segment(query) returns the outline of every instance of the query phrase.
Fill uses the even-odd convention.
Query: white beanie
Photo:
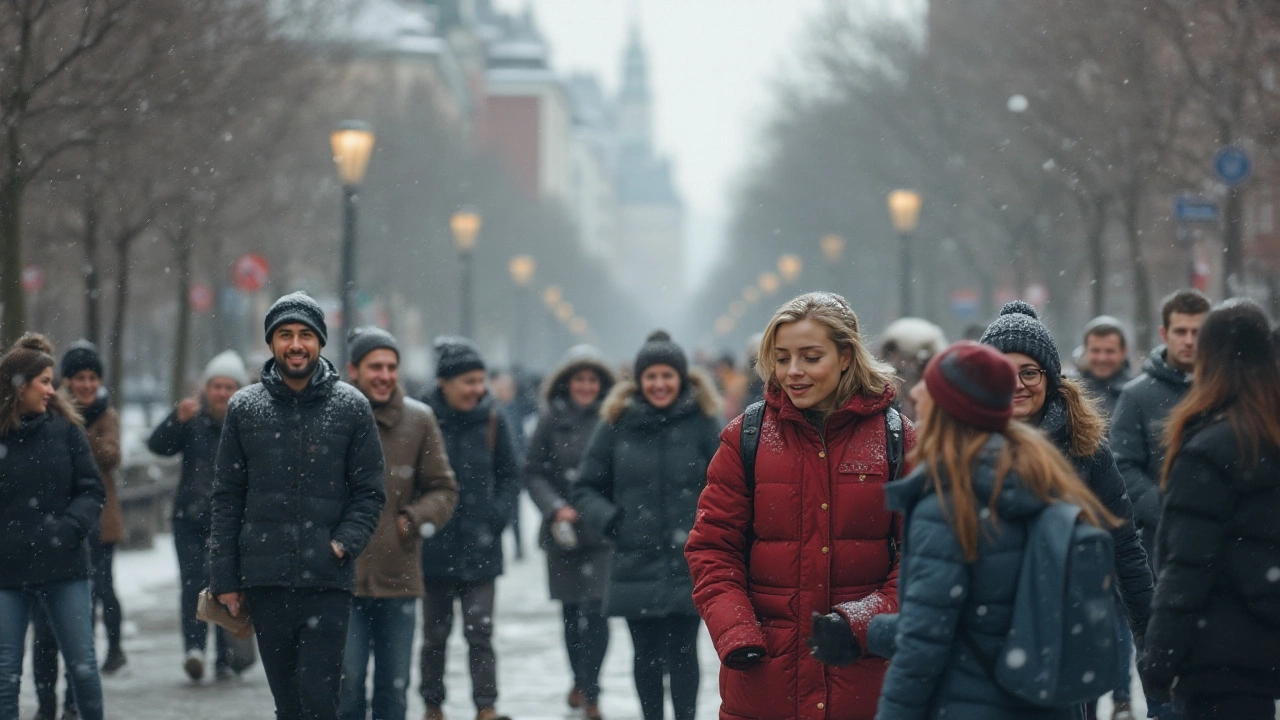
[[[234,350],[227,350],[211,358],[204,370],[203,380],[206,384],[215,377],[224,377],[234,380],[242,387],[248,384],[248,375],[243,361],[240,355]]]

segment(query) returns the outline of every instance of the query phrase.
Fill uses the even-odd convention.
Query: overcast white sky
[[[689,280],[695,281],[709,269],[730,211],[737,175],[754,155],[752,148],[772,106],[771,83],[785,73],[793,73],[801,55],[806,22],[819,14],[825,0],[497,0],[496,6],[513,12],[532,4],[538,24],[551,45],[553,67],[562,72],[585,71],[596,73],[609,91],[616,91],[631,18],[638,22],[649,53],[657,145],[675,164],[677,184],[688,205]]]

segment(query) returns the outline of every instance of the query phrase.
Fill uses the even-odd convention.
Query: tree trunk
[[[170,392],[173,403],[184,397],[191,321],[191,313],[189,299],[191,282],[190,275],[191,254],[190,237],[191,231],[184,226],[174,240],[177,277],[177,327],[174,342],[173,371]]]
[[[1243,258],[1243,188],[1237,187],[1229,190],[1225,201],[1224,213],[1223,254],[1223,296],[1228,297],[1244,293],[1246,286]]]
[[[1138,193],[1132,193],[1126,205],[1124,213],[1124,229],[1127,249],[1132,267],[1134,299],[1134,345],[1144,351],[1149,350],[1153,344],[1152,322],[1154,311],[1150,289],[1150,274],[1142,248],[1142,239],[1139,220],[1140,211]]]
[[[117,403],[124,402],[121,394],[124,376],[123,343],[126,327],[131,276],[129,261],[130,248],[135,235],[125,235],[116,239],[115,246],[117,271],[115,304],[109,342],[109,390]]]
[[[3,313],[0,317],[0,349],[7,350],[25,330],[25,301],[21,281],[22,264],[21,223],[22,179],[12,176],[5,178],[0,189],[0,302],[3,306]],[[17,157],[11,157],[9,162],[16,163]]]
[[[1092,316],[1096,317],[1106,313],[1106,291],[1107,279],[1104,237],[1107,224],[1107,200],[1103,196],[1094,199],[1087,232],[1087,240],[1091,273],[1091,304]]]
[[[85,316],[85,338],[100,347],[101,339],[100,309],[101,305],[101,291],[97,260],[98,248],[98,222],[96,200],[91,191],[87,191],[85,200],[83,246],[85,257],[84,274]]]

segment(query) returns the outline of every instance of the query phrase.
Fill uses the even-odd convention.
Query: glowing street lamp
[[[513,335],[513,341],[516,357],[522,358],[526,356],[527,350],[527,316],[529,304],[526,300],[525,296],[536,272],[537,265],[535,259],[528,255],[518,255],[511,258],[508,264],[508,268],[513,282],[517,287],[517,305],[513,313],[513,320],[515,324]]]
[[[840,235],[832,233],[822,237],[820,241],[820,246],[825,259],[830,263],[838,263],[842,256],[846,243],[845,239]]]
[[[777,264],[778,270],[784,281],[788,283],[792,283],[796,281],[800,275],[803,269],[803,262],[801,258],[794,254],[784,254],[779,259]]]
[[[331,132],[330,140],[333,157],[343,189],[343,228],[340,291],[344,330],[355,326],[355,312],[353,302],[356,268],[357,196],[365,175],[376,137],[371,124],[350,120],[343,122]],[[345,367],[347,356],[345,343],[340,343],[340,366]]]
[[[549,286],[542,291],[542,298],[545,305],[552,310],[562,301],[563,297],[562,289],[558,286]]]
[[[745,302],[749,304],[754,304],[759,301],[761,294],[760,289],[755,286],[750,286],[743,288],[742,297]]]
[[[917,227],[923,199],[916,191],[899,189],[889,193],[887,203],[892,224],[900,239],[900,312],[903,317],[913,315],[911,286],[912,260],[911,243],[912,235]]]
[[[583,317],[572,317],[569,321],[569,329],[576,335],[584,335],[588,329],[588,323]]]
[[[482,217],[474,208],[460,208],[451,217],[450,226],[459,255],[462,267],[460,321],[459,320],[460,334],[465,337],[471,337],[473,325],[472,290],[473,254],[482,224]]]
[[[766,296],[772,296],[777,292],[780,286],[780,280],[776,274],[771,272],[764,272],[759,275],[758,279],[758,283],[761,290]]]

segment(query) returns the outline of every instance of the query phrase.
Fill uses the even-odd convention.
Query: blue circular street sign
[[[1250,178],[1253,170],[1252,163],[1244,149],[1237,146],[1225,146],[1219,150],[1214,161],[1214,168],[1219,179],[1229,187],[1234,187],[1242,184]]]

